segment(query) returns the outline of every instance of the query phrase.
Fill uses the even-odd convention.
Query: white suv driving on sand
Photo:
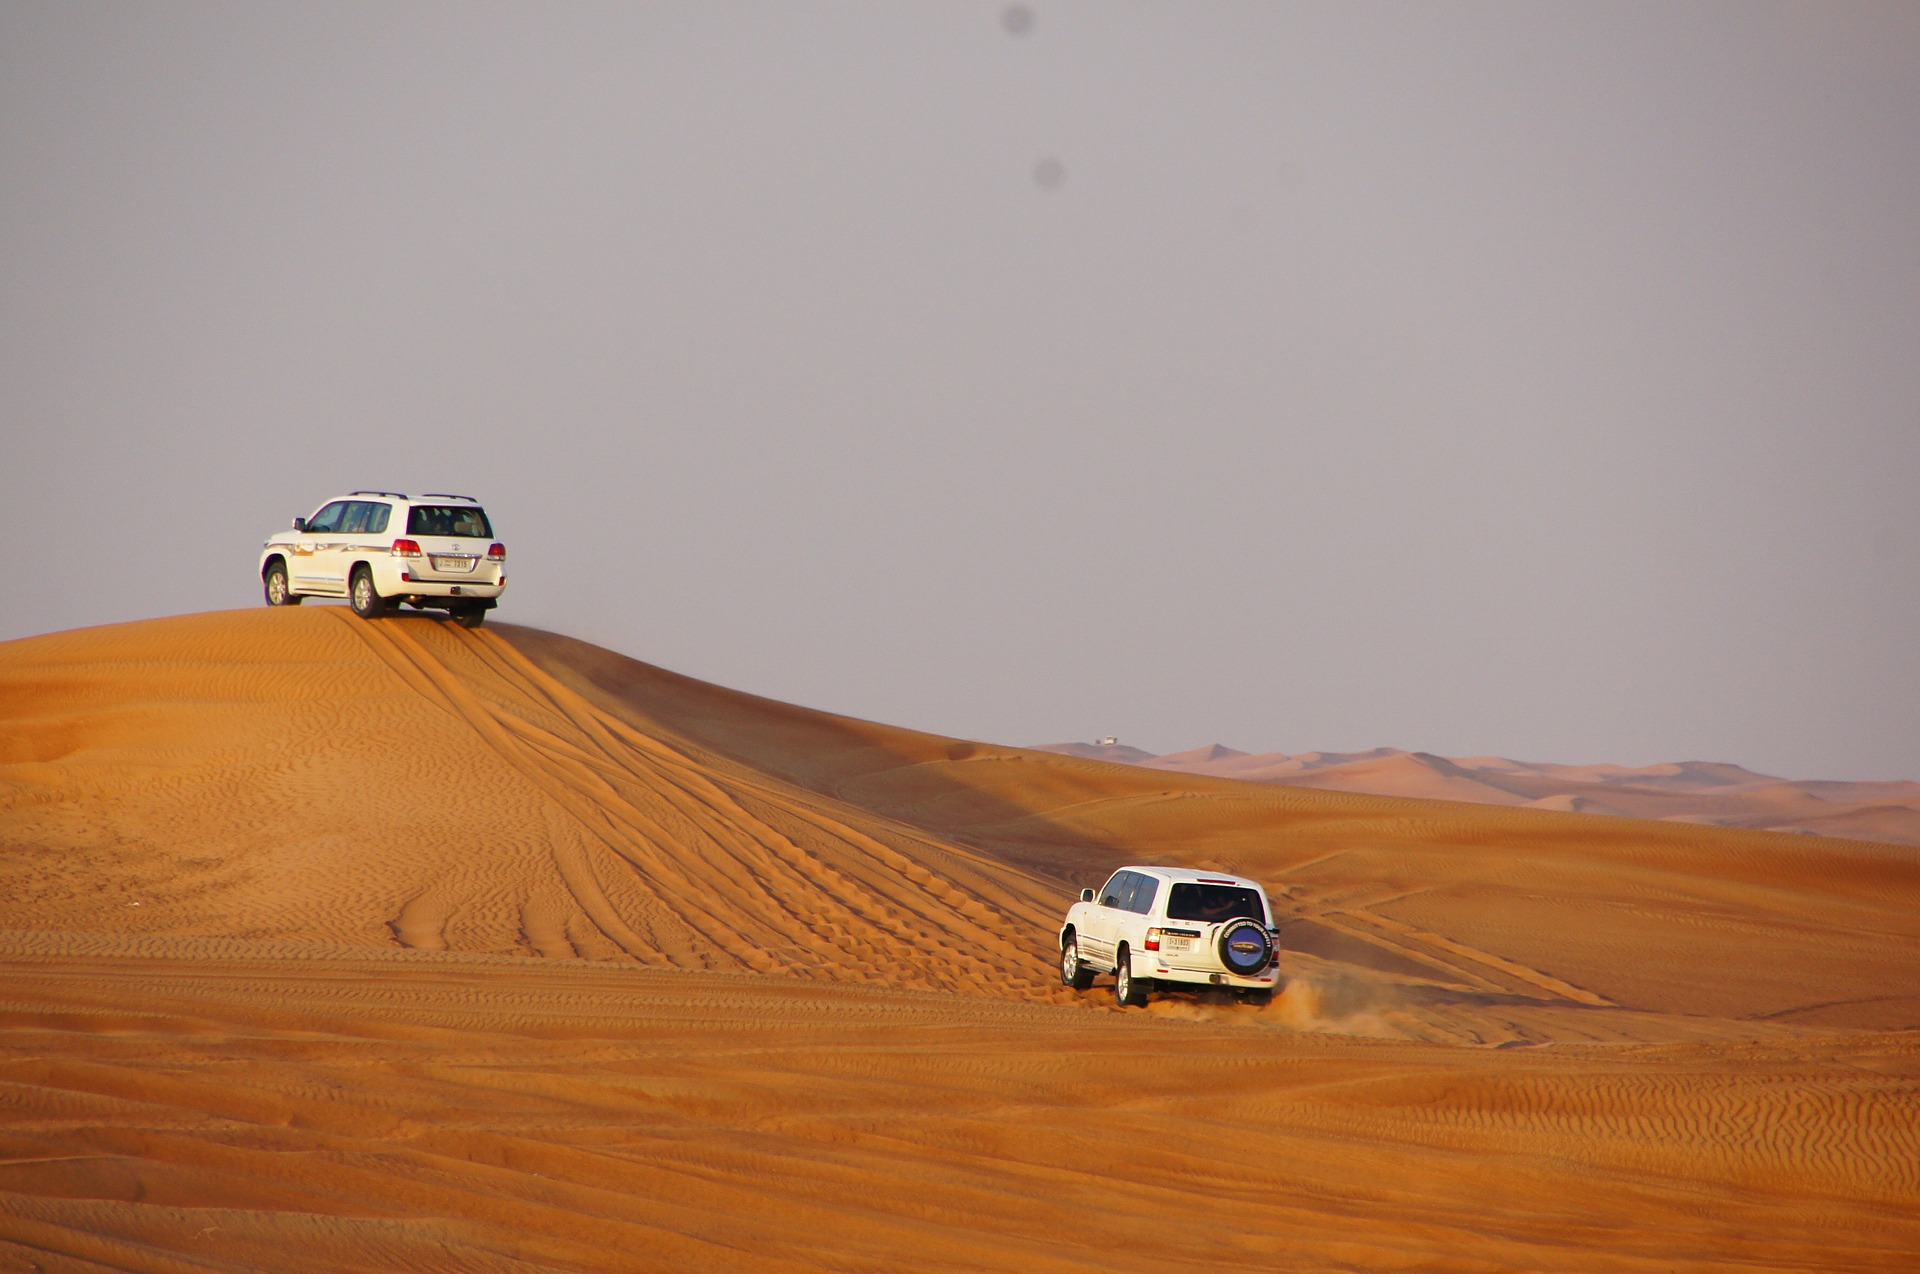
[[[1153,983],[1224,987],[1258,1003],[1270,999],[1278,978],[1277,937],[1265,891],[1259,883],[1241,877],[1174,867],[1134,866],[1118,870],[1098,893],[1089,889],[1073,904],[1059,933],[1061,981],[1078,991],[1088,988],[1097,972],[1114,972],[1116,1000],[1122,1005],[1145,1005]]]
[[[361,617],[374,618],[405,602],[419,608],[446,609],[462,626],[478,628],[505,588],[505,545],[497,541],[484,509],[471,497],[431,493],[416,499],[394,492],[355,491],[325,504],[308,518],[293,518],[291,531],[276,534],[265,543],[259,568],[269,606],[297,605],[307,596],[346,597]]]

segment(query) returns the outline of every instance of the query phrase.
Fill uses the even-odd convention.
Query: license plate
[[[1187,953],[1191,951],[1193,946],[1193,939],[1184,937],[1168,937],[1166,941],[1166,948],[1169,953]]]
[[[430,558],[433,568],[442,572],[461,573],[471,572],[474,568],[477,558],[469,556],[451,556],[441,555]]]

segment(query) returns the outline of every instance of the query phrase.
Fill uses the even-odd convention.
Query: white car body
[[[1120,1003],[1145,1003],[1147,988],[1155,983],[1223,987],[1259,1000],[1271,995],[1279,981],[1278,938],[1266,892],[1258,882],[1231,874],[1161,866],[1129,866],[1117,871],[1099,891],[1086,890],[1069,910],[1059,933],[1063,983],[1084,990],[1095,972],[1114,972]]]
[[[293,529],[275,534],[264,543],[259,569],[271,605],[296,604],[307,596],[348,598],[362,615],[377,614],[399,603],[448,610],[472,624],[497,604],[506,584],[505,552],[481,506],[470,497],[432,494],[414,498],[394,492],[356,491],[325,503],[308,518],[295,518]],[[356,590],[355,581],[363,573],[370,587]]]

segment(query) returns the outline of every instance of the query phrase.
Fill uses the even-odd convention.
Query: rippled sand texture
[[[277,1270],[1914,1269],[1920,1257],[1920,854],[1895,846],[1257,785],[949,740],[757,700],[530,629],[467,631],[423,617],[364,624],[337,607],[159,620],[0,644],[0,1269]],[[1120,1013],[1104,985],[1076,998],[1052,978],[1052,932],[1070,889],[1141,858],[1248,870],[1276,886],[1292,982],[1268,1009],[1172,996]]]

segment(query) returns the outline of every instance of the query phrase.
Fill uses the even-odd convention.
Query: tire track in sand
[[[1041,957],[1008,936],[1045,932],[1047,887],[1001,864],[739,767],[702,757],[611,716],[561,684],[495,635],[415,622],[370,623],[340,616],[412,690],[458,718],[587,834],[584,844],[556,835],[551,842],[555,870],[570,898],[612,944],[642,962],[687,967],[736,967],[922,987],[955,987],[1049,997]],[[991,880],[991,896],[958,886],[895,845],[915,846]],[[659,915],[635,914],[615,899],[637,889]]]
[[[579,824],[594,841],[635,868],[633,880],[692,932],[692,943],[673,943],[658,925],[633,924],[613,903],[590,858],[579,847],[558,836],[551,841],[556,866],[570,893],[604,936],[627,953],[652,964],[664,955],[671,964],[705,968],[714,954],[732,958],[721,962],[768,972],[773,967],[755,948],[727,940],[729,918],[711,910],[672,854],[658,851],[672,836],[646,811],[607,784],[599,783],[521,743],[493,709],[459,675],[398,624],[368,624],[344,617],[384,659],[430,698],[470,725],[488,746]]]
[[[973,955],[980,934],[1050,929],[1054,918],[1048,888],[985,857],[899,825],[884,829],[950,866],[960,864],[989,879],[1000,897],[1013,897],[1009,885],[1042,899],[1013,910],[965,889],[846,819],[847,809],[831,799],[704,756],[645,733],[583,699],[497,636],[452,630],[508,679],[528,688],[592,739],[607,763],[630,771],[636,754],[652,767],[644,777],[671,800],[684,793],[692,813],[734,830],[793,871],[787,881],[803,899],[824,890],[832,904],[823,917],[836,926],[849,911],[902,941],[914,942],[947,962],[958,958],[996,982],[1011,974],[1024,981],[1031,966],[1015,952],[1016,967]],[[956,932],[954,914],[976,928]],[[883,822],[863,809],[858,821]],[[797,821],[785,831],[775,824]]]

